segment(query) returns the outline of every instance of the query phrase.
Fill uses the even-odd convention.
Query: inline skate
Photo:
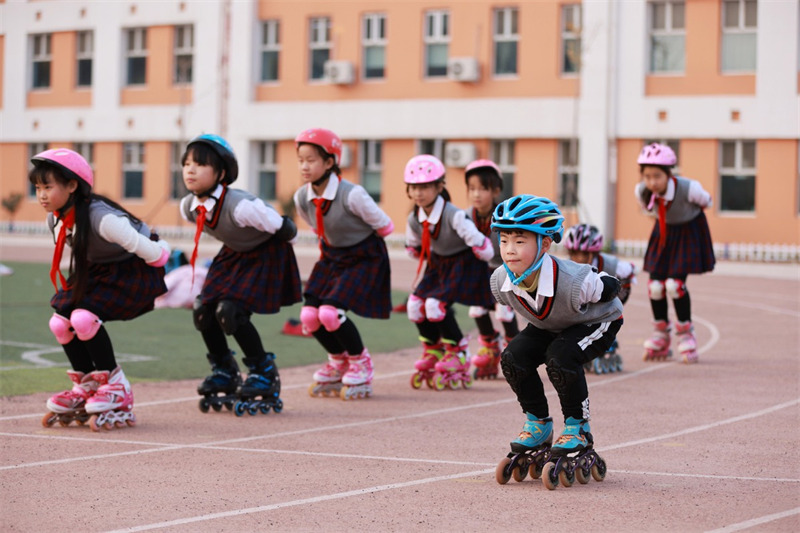
[[[249,376],[239,388],[238,393],[239,398],[234,405],[233,410],[236,415],[240,417],[246,412],[252,416],[258,413],[268,414],[271,408],[275,413],[280,413],[283,409],[283,403],[279,396],[281,388],[280,377],[275,362],[275,355],[269,352],[260,357],[253,358],[245,357],[243,361],[249,370]]]
[[[136,423],[136,417],[132,411],[134,403],[132,390],[129,382],[123,372],[120,366],[112,371],[95,371],[91,373],[92,378],[98,383],[98,388],[94,395],[86,400],[85,409],[90,416],[89,423],[92,430],[97,432],[101,427],[107,430],[128,426],[133,427]]]
[[[609,349],[601,356],[596,358],[589,362],[584,364],[584,368],[585,372],[599,374],[621,372],[622,370],[622,361],[621,356],[618,351],[618,344],[616,338]]]
[[[496,333],[495,335],[489,336],[480,335],[479,342],[481,346],[472,361],[475,367],[473,374],[474,379],[496,379],[499,372],[500,356],[502,349],[502,337]]]
[[[49,411],[42,419],[42,426],[50,427],[57,422],[64,427],[68,426],[73,420],[79,425],[83,425],[89,420],[90,416],[85,410],[85,403],[97,390],[98,384],[92,377],[91,373],[87,374],[69,369],[67,375],[74,384],[71,390],[64,391],[53,396],[47,400],[47,407]]]
[[[349,366],[348,370],[342,377],[342,388],[340,392],[340,398],[345,401],[353,399],[360,399],[370,397],[373,391],[371,383],[374,376],[372,361],[368,351],[365,347],[360,356],[349,356]]]
[[[644,361],[652,361],[665,360],[672,355],[670,348],[670,325],[668,321],[664,320],[653,321],[654,330],[651,337],[644,342],[645,353],[644,356]]]
[[[465,390],[471,388],[473,382],[473,378],[469,371],[470,367],[470,359],[468,351],[468,338],[465,337],[457,344],[445,342],[445,353],[442,359],[434,365],[435,373],[433,377],[434,390],[441,391],[448,387],[451,389],[457,389],[461,384]]]
[[[496,469],[496,481],[500,484],[506,484],[512,477],[518,482],[522,482],[529,474],[532,479],[538,479],[541,475],[543,467],[550,460],[550,451],[553,435],[551,418],[540,419],[529,413],[525,413],[527,418],[522,431],[517,438],[510,443],[511,451],[507,456],[501,460]]]
[[[234,404],[238,398],[236,393],[242,382],[238,365],[231,351],[222,360],[208,353],[207,357],[212,367],[212,372],[197,388],[198,393],[204,397],[199,401],[199,409],[204,413],[208,413],[210,408],[217,412],[221,411],[223,406],[229,410],[233,409]]]
[[[316,371],[313,376],[314,381],[309,387],[308,392],[311,397],[326,396],[339,396],[342,386],[342,377],[347,371],[349,367],[349,361],[347,353],[338,354],[328,354],[328,362],[321,368]]]
[[[581,484],[587,484],[591,477],[598,481],[604,481],[607,469],[605,461],[593,450],[593,439],[587,420],[580,420],[570,417],[566,419],[564,431],[552,446],[550,459],[544,466],[542,470],[542,480],[545,487],[550,490],[556,489],[559,483],[567,487],[571,487],[576,479]]]
[[[441,342],[432,343],[427,339],[420,337],[424,350],[422,356],[414,364],[416,371],[411,378],[411,386],[415,389],[420,389],[423,382],[430,388],[434,388],[433,379],[435,371],[434,368],[442,357],[443,353],[443,346]]]
[[[687,364],[692,364],[697,363],[699,359],[699,355],[697,351],[697,343],[695,338],[693,325],[691,321],[685,322],[677,322],[676,327],[676,339],[678,343],[678,351],[682,357],[682,361]]]

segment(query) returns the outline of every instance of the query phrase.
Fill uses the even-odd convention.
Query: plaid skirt
[[[657,220],[651,234],[645,256],[643,269],[653,275],[663,278],[708,272],[713,270],[715,263],[715,259],[710,231],[705,215],[702,211],[698,216],[686,223],[677,225],[668,225],[666,242],[664,248],[659,251],[658,244],[660,231]]]
[[[391,268],[385,243],[383,239],[373,234],[354,246],[348,247],[332,247],[322,243],[322,254],[320,259],[314,266],[306,284],[304,294],[322,301],[334,302],[343,309],[349,310],[362,317],[388,319],[391,312],[391,291],[390,282]]]
[[[469,306],[494,307],[495,301],[490,288],[490,274],[488,264],[475,257],[471,250],[469,249],[450,256],[442,256],[432,253],[424,274],[413,293],[420,298],[435,298],[447,304],[460,303]]]
[[[135,255],[122,261],[107,263],[90,263],[86,290],[80,301],[75,304],[71,303],[72,289],[60,289],[51,299],[51,306],[60,314],[68,317],[75,308],[82,308],[92,312],[104,321],[129,320],[137,317],[153,309],[155,299],[162,294],[167,293],[167,288],[164,279],[165,271],[163,267],[153,267],[146,264],[144,260]],[[73,277],[69,278],[67,285],[71,287]]]
[[[292,244],[276,238],[272,238],[252,250],[244,252],[236,252],[225,244],[213,259],[200,295],[201,303],[208,304],[224,300],[233,301],[247,311],[260,314],[272,314],[278,312],[281,306],[288,306],[301,301],[301,285],[299,272]]]

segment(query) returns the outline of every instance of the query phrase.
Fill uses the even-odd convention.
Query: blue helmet
[[[503,230],[520,230],[529,231],[542,236],[551,237],[555,243],[560,242],[563,234],[563,226],[564,218],[557,205],[548,198],[524,194],[512,197],[499,204],[495,209],[493,214],[491,228],[496,231]]]
[[[212,134],[201,134],[190,141],[188,145],[189,146],[195,143],[202,143],[207,145],[213,149],[222,159],[225,164],[227,170],[223,181],[228,184],[234,183],[238,176],[238,164],[236,156],[231,146],[225,139],[218,135]]]

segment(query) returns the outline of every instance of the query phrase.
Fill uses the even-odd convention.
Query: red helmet
[[[36,155],[31,158],[31,162],[37,167],[43,163],[50,164],[60,169],[66,178],[85,182],[91,190],[93,184],[93,170],[86,160],[79,154],[72,150],[64,148],[48,149]]]
[[[586,224],[578,224],[568,229],[565,238],[565,247],[571,251],[596,252],[601,252],[603,245],[603,236],[597,227]]]
[[[301,132],[295,139],[296,147],[301,143],[306,143],[313,144],[321,148],[327,153],[333,156],[334,160],[337,165],[341,162],[342,144],[340,137],[333,132],[329,130],[321,128],[311,128]]]

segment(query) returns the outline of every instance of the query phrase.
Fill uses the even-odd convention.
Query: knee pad
[[[502,322],[506,323],[511,322],[516,318],[513,308],[509,306],[497,303],[495,307],[495,311],[497,319]]]
[[[576,381],[580,375],[577,371],[565,368],[561,364],[556,358],[551,358],[546,361],[546,369],[548,377],[559,395],[565,394],[569,385]]]
[[[471,318],[478,318],[484,316],[488,314],[489,310],[483,307],[479,306],[469,306],[468,316]]]
[[[425,308],[425,304],[424,300],[413,294],[409,296],[407,307],[407,314],[410,321],[414,323],[422,323],[426,319]]]
[[[49,326],[57,341],[62,345],[67,344],[72,341],[75,336],[75,332],[72,328],[70,321],[65,317],[54,312],[49,322]]]
[[[304,328],[310,333],[312,333],[318,330],[320,326],[320,321],[318,315],[319,311],[318,308],[311,306],[303,306],[300,313],[300,320]]]
[[[681,298],[686,295],[686,290],[684,281],[679,279],[668,278],[665,283],[665,289],[668,296],[673,299],[677,299]]]
[[[447,310],[444,302],[434,298],[427,298],[425,301],[425,311],[427,319],[432,322],[440,322],[446,318]]]
[[[220,325],[224,333],[228,335],[232,335],[238,330],[241,325],[246,324],[249,320],[249,314],[236,303],[229,300],[221,300],[216,307],[215,315],[216,319]]]
[[[102,321],[93,313],[84,309],[75,309],[70,316],[70,322],[78,338],[84,341],[89,340],[94,337],[102,326]]]
[[[346,319],[345,310],[329,305],[320,306],[318,315],[319,321],[326,330],[330,332],[336,331]]]
[[[527,376],[527,371],[522,367],[516,365],[514,356],[510,349],[506,348],[501,354],[501,369],[504,376],[515,394],[519,394],[523,382]]]
[[[651,280],[648,284],[648,295],[651,300],[661,300],[665,298],[665,285],[662,281],[658,280]]]
[[[198,331],[203,331],[209,328],[215,319],[212,311],[210,307],[202,303],[201,298],[197,297],[193,304],[193,319],[195,327]]]

